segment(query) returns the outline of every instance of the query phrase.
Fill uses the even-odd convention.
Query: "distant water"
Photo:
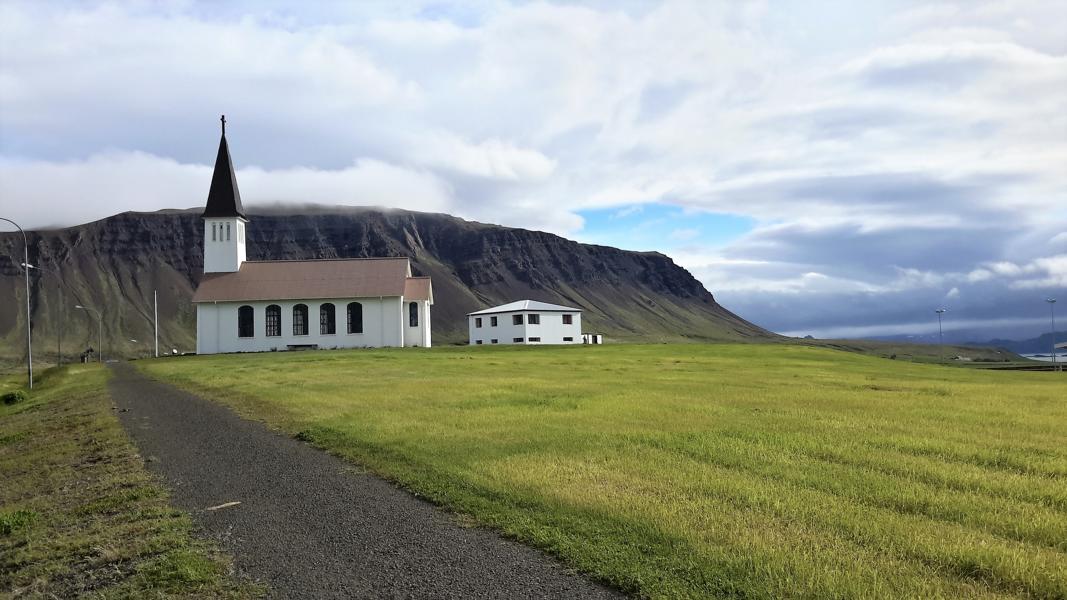
[[[1041,361],[1052,362],[1052,355],[1045,353],[1047,354],[1021,354],[1020,356],[1031,359]],[[1067,364],[1067,354],[1059,353],[1057,355],[1057,363],[1062,363]]]

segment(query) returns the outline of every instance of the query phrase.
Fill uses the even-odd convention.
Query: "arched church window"
[[[238,336],[242,338],[249,338],[254,336],[254,311],[253,306],[245,305],[238,308]]]
[[[226,240],[229,241],[231,240],[231,225],[230,223],[226,223]]]
[[[281,336],[281,309],[279,305],[268,305],[266,308],[266,322],[265,335],[269,337],[277,337]]]
[[[308,335],[308,307],[304,304],[298,304],[293,307],[293,335]]]
[[[320,335],[331,335],[336,333],[335,310],[334,304],[330,303],[325,303],[320,306]]]
[[[357,302],[352,302],[347,305],[347,333],[352,334],[356,334],[363,333],[363,313],[361,303]]]
[[[419,325],[418,304],[415,302],[411,302],[409,305],[409,326],[413,327],[417,327]]]
[[[212,241],[217,241],[217,225],[216,223],[212,223]]]

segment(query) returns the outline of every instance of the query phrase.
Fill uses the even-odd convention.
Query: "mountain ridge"
[[[586,311],[582,321],[592,330],[617,338],[652,341],[772,339],[778,337],[722,308],[700,282],[666,255],[655,251],[638,252],[576,242],[550,233],[469,221],[445,214],[368,207],[280,206],[259,207],[249,211],[248,252],[250,260],[407,256],[416,275],[432,276],[435,299],[433,324],[435,344],[466,341],[466,313],[521,298],[576,305]],[[193,350],[195,311],[189,300],[203,271],[203,230],[198,208],[139,212],[129,211],[78,226],[30,231],[30,263],[44,267],[46,272],[32,271],[33,318],[36,348],[51,353],[63,322],[64,347],[81,350],[95,343],[97,322],[92,314],[72,308],[76,302],[103,312],[105,343],[124,355],[145,353],[150,336],[152,290],[159,290],[161,349]],[[22,302],[22,236],[6,233],[0,238],[0,294],[2,304]],[[12,310],[0,315],[0,339],[15,348],[25,319]]]

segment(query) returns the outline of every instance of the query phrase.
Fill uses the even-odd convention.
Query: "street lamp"
[[[98,362],[102,362],[103,347],[102,346],[102,317],[100,313],[94,309],[80,305],[76,305],[75,308],[84,310],[96,313],[98,321]]]
[[[1056,302],[1056,298],[1048,298],[1045,300],[1049,303],[1050,309],[1051,331],[1051,344],[1053,368],[1054,372],[1057,368],[1056,363],[1057,363],[1056,346],[1056,335],[1054,315],[1054,307]]]
[[[62,317],[63,308],[62,310],[63,299],[61,287],[64,283],[61,275],[53,271],[37,266],[28,264],[24,262],[22,266],[27,269],[34,269],[51,274],[57,278],[57,358],[57,366],[62,366],[62,355],[61,348],[62,334],[64,327],[64,321]]]
[[[943,313],[947,312],[947,309],[942,308],[934,310],[938,316],[939,332],[939,359],[942,364],[944,361],[944,352],[942,322],[942,317]]]
[[[33,385],[32,352],[31,312],[30,303],[29,270],[24,268],[25,278],[26,306],[27,355],[28,381],[28,386],[32,391]],[[24,264],[28,264],[28,243],[26,235],[23,229],[16,223],[12,220],[0,217],[0,220],[10,223],[16,227],[22,235],[24,242]]]

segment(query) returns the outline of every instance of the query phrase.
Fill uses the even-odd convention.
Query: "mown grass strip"
[[[1067,379],[1055,373],[987,372],[902,363],[812,348],[729,345],[637,345],[576,348],[450,348],[427,351],[359,351],[212,357],[148,362],[148,373],[196,390],[397,481],[420,494],[558,556],[571,565],[638,595],[652,597],[1067,598],[1067,404],[1062,400]]]
[[[262,589],[233,579],[227,559],[205,542],[194,539],[189,516],[169,506],[167,491],[148,474],[115,416],[106,389],[107,370],[97,365],[74,365],[46,373],[25,402],[0,407],[0,540],[0,596],[63,598],[83,597],[116,598],[176,597],[248,598],[261,596]]]

